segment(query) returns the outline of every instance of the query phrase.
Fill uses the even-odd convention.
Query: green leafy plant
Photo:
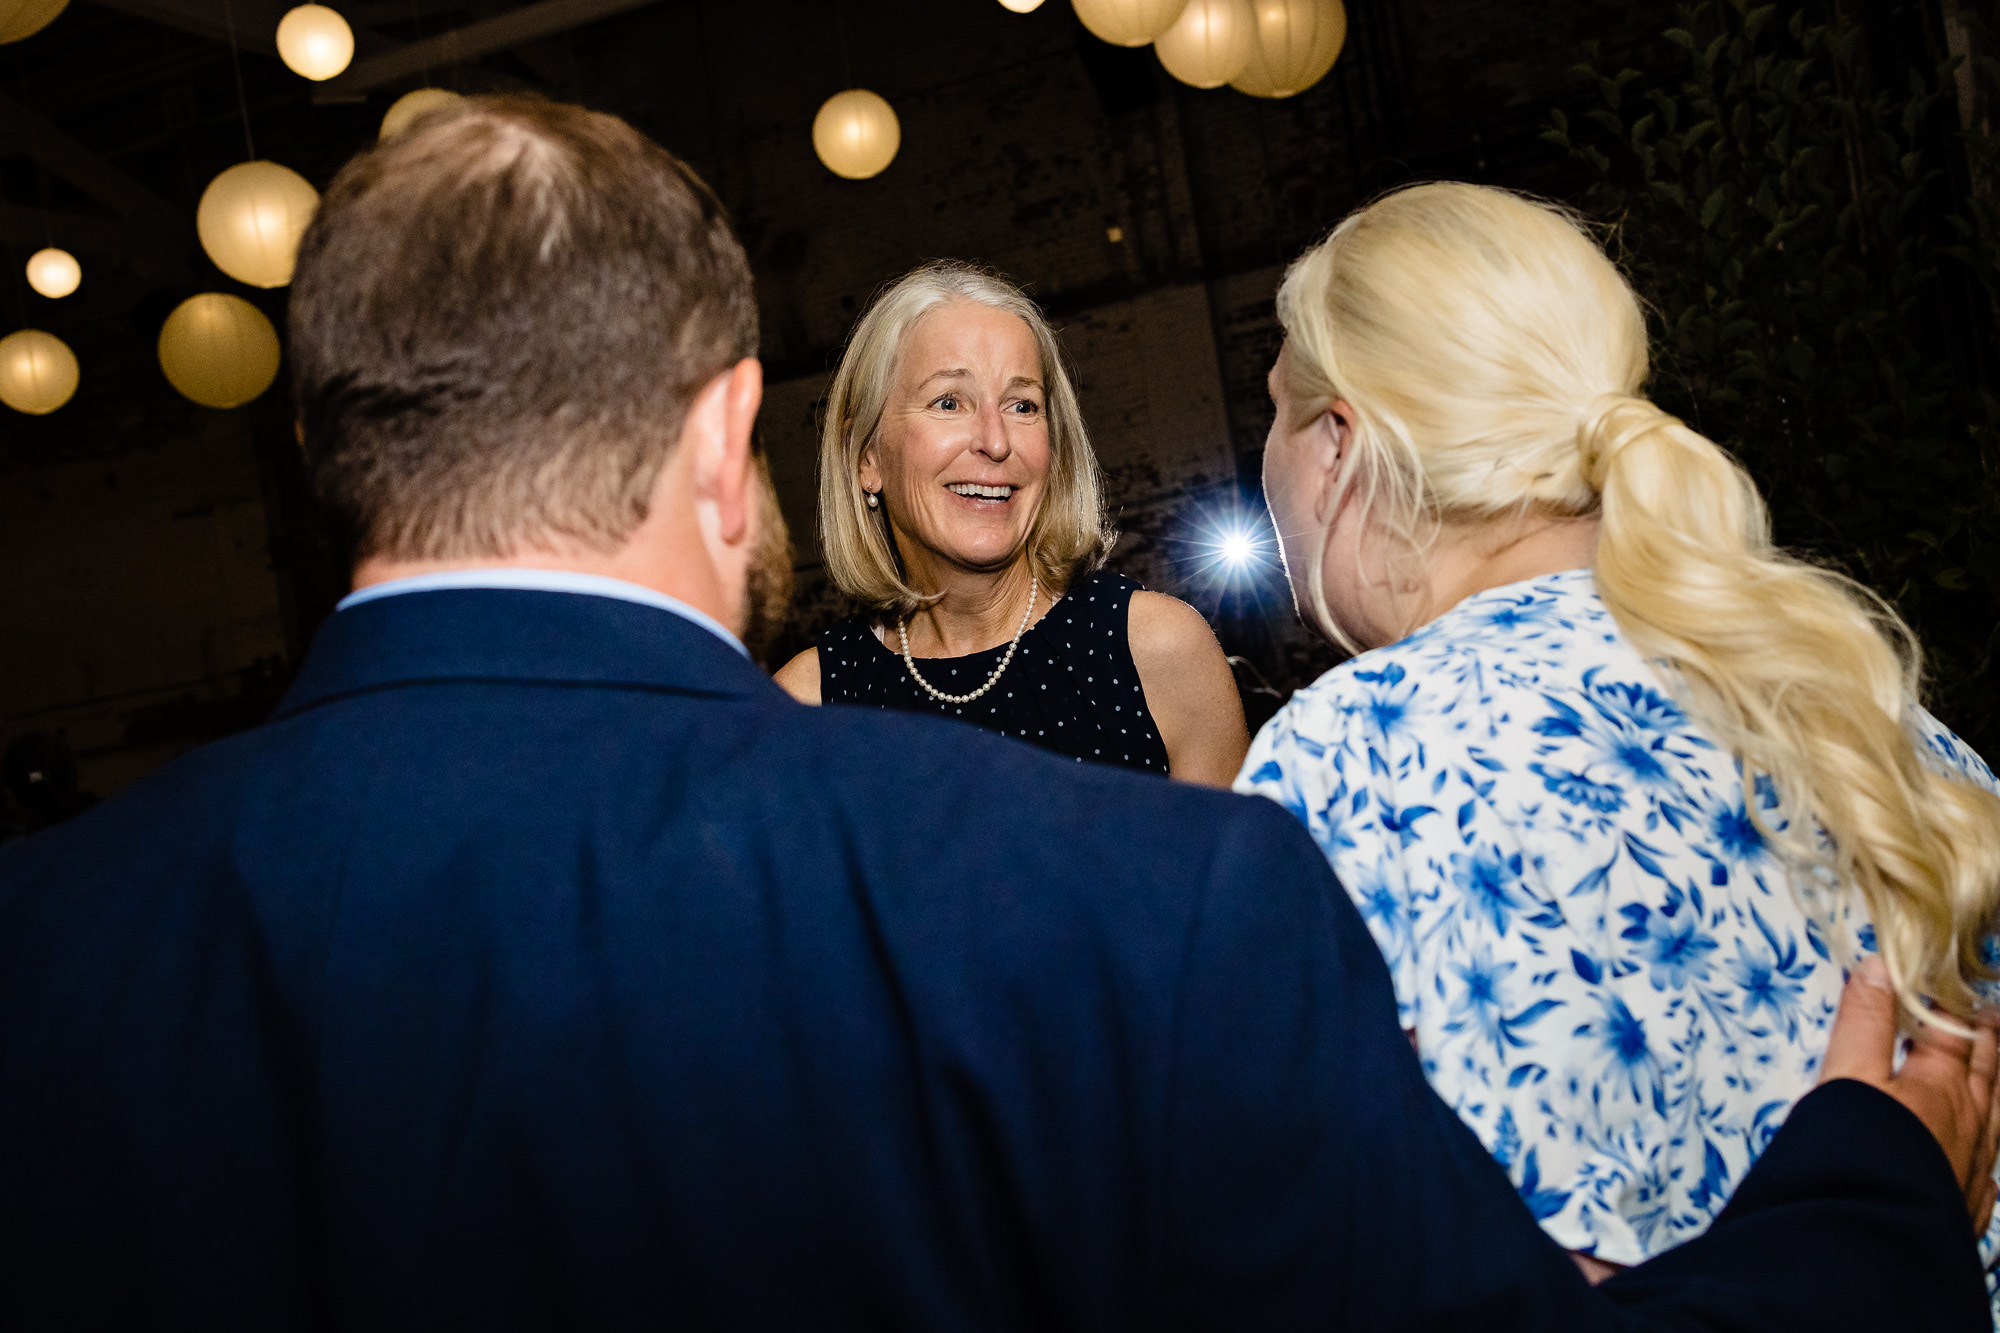
[[[2000,752],[1995,660],[2000,648],[2000,402],[1992,378],[1996,230],[1992,210],[1972,198],[1956,200],[1947,174],[1952,154],[1992,154],[1992,142],[1958,134],[1950,65],[1895,74],[1872,66],[1862,30],[1834,7],[1708,0],[1685,6],[1665,37],[1677,50],[1667,73],[1580,67],[1598,103],[1576,119],[1556,111],[1544,136],[1581,162],[1593,183],[1584,202],[1649,305],[1654,337],[1654,398],[1741,458],[1770,502],[1779,541],[1847,571],[1890,598],[1925,644],[1934,708],[1989,756]]]

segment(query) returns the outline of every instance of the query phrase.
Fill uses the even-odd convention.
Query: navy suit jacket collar
[[[336,613],[320,629],[298,677],[274,715],[280,718],[353,694],[419,682],[468,681],[559,682],[746,697],[778,689],[761,670],[707,630],[665,610],[619,599],[570,593],[503,589],[465,589],[409,593],[367,602]]]

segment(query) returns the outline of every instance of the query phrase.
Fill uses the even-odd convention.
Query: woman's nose
[[[980,411],[976,449],[995,461],[1004,460],[1011,452],[1011,443],[1008,438],[1004,419],[997,407],[988,407]]]

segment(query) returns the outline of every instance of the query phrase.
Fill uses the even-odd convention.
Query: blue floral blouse
[[[1359,907],[1388,961],[1399,1007],[1431,1083],[1508,1171],[1529,1209],[1560,1244],[1624,1265],[1643,1261],[1705,1230],[1796,1101],[1813,1085],[1848,963],[1874,944],[1859,897],[1787,871],[1748,817],[1739,769],[1682,709],[1617,628],[1584,569],[1481,592],[1399,643],[1352,658],[1297,694],[1258,734],[1236,787],[1280,801],[1308,827]],[[1994,788],[1985,763],[1921,711],[1915,716],[1940,768]]]

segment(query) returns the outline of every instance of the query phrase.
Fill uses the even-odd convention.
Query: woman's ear
[[[877,445],[872,441],[862,449],[858,458],[857,479],[862,488],[866,491],[880,493],[882,486]]]
[[[1352,406],[1345,399],[1337,399],[1323,412],[1313,428],[1314,473],[1319,479],[1314,516],[1321,522],[1329,522],[1347,488],[1346,468],[1352,448],[1354,413]]]
[[[1355,413],[1351,404],[1346,399],[1336,399],[1327,409],[1325,417],[1332,432],[1336,461],[1344,459],[1349,449],[1354,429]]]

